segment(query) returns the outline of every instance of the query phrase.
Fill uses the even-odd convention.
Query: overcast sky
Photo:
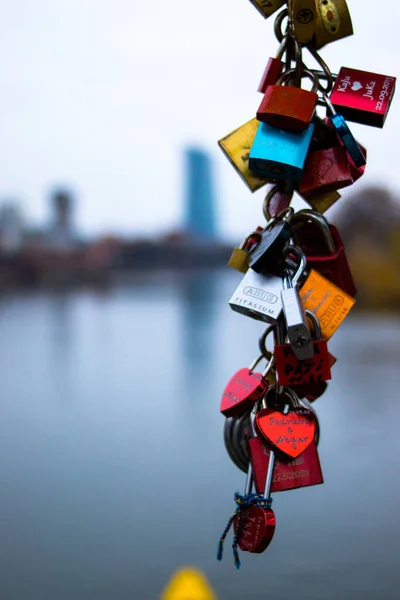
[[[0,197],[19,199],[28,217],[36,222],[43,222],[48,216],[47,195],[53,185],[62,184],[75,189],[79,201],[77,220],[80,230],[90,233],[110,231],[151,233],[175,227],[182,215],[182,149],[185,144],[198,143],[213,154],[220,226],[224,235],[240,238],[261,221],[262,190],[253,195],[240,180],[217,146],[216,141],[254,116],[261,98],[256,89],[268,57],[276,52],[277,42],[273,33],[273,17],[265,21],[248,0],[203,0],[197,3],[184,0],[15,0],[8,2],[1,2]],[[349,0],[355,35],[324,47],[320,52],[333,71],[346,66],[398,77],[399,52],[398,48],[400,7],[396,0],[377,4],[359,0]],[[383,130],[352,124],[353,133],[368,149],[367,172],[354,190],[380,180],[395,190],[400,184],[400,94],[398,90]]]

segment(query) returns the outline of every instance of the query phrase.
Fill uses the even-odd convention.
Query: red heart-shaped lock
[[[301,454],[311,444],[314,439],[316,425],[314,415],[310,410],[303,408],[296,408],[285,414],[273,409],[263,409],[257,415],[255,420],[257,428],[260,433],[269,443],[274,448],[278,451],[290,457],[295,458]]]
[[[264,551],[271,541],[274,534],[276,522],[275,516],[273,511],[259,506],[252,506],[243,510],[240,519],[240,528],[237,537],[237,541],[239,548],[243,551],[247,551],[253,553],[260,553]],[[235,517],[234,523],[235,529],[237,526],[237,517]]]
[[[220,412],[227,417],[238,415],[247,411],[264,394],[268,387],[268,381],[259,373],[251,372],[248,368],[244,368],[235,373],[228,383],[223,393],[220,406]]]

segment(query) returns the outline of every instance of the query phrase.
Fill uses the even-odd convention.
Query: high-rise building
[[[23,224],[21,215],[18,204],[12,201],[4,203],[1,207],[0,212],[0,247],[2,252],[8,254],[13,254],[18,252],[21,248],[23,240]]]
[[[51,194],[51,202],[53,214],[52,224],[50,230],[50,237],[52,246],[58,250],[70,250],[75,244],[75,239],[72,222],[72,210],[73,202],[72,195],[69,191],[63,190],[57,190]]]
[[[185,150],[184,161],[185,193],[185,220],[184,224],[185,230],[197,239],[208,239],[216,237],[216,218],[215,193],[212,169],[211,160],[208,154],[199,148],[194,147],[190,147]]]

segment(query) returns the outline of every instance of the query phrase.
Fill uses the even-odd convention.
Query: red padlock
[[[275,58],[269,57],[266,67],[261,80],[258,87],[257,91],[264,94],[268,86],[274,85],[282,74],[285,64],[282,60],[283,55],[286,49],[287,41],[287,36],[284,36],[276,54]]]
[[[249,368],[243,368],[236,372],[229,381],[222,395],[220,406],[220,412],[227,417],[240,415],[251,409],[255,402],[263,396],[268,387],[269,383],[265,377],[271,368],[272,363],[270,362],[263,374],[253,372],[258,363],[265,357],[262,353],[252,364]]]
[[[330,100],[335,108],[345,119],[358,123],[382,128],[385,122],[395,90],[396,78],[389,76],[367,72],[346,67],[342,67],[338,73],[334,87],[330,96]]]
[[[349,186],[353,183],[352,175],[346,150],[340,145],[312,152],[309,152],[304,167],[303,176],[299,183],[299,193],[307,199],[322,193],[339,189]]]
[[[312,402],[321,397],[326,390],[328,386],[327,381],[322,381],[320,382],[315,382],[307,384],[299,385],[294,385],[293,388],[295,392],[299,398],[305,398],[311,402]],[[330,369],[334,365],[337,359],[329,352]]]
[[[295,244],[300,246],[305,254],[307,259],[307,268],[315,270],[324,277],[333,283],[349,295],[354,298],[357,292],[351,273],[345,253],[344,246],[339,233],[336,227],[328,223],[323,216],[309,209],[305,209],[296,213],[291,220],[291,224],[293,227],[293,237]]]
[[[298,457],[292,460],[284,461],[276,457],[272,482],[271,493],[290,490],[324,483],[318,455],[317,445],[315,439],[306,450]],[[254,437],[249,442],[250,457],[255,488],[258,493],[262,493],[265,487],[266,477],[269,461],[270,449],[266,443],[258,437]]]
[[[262,101],[257,112],[257,119],[261,122],[266,123],[275,128],[293,131],[303,131],[309,127],[312,118],[315,112],[318,98],[317,92],[318,88],[318,80],[312,72],[305,70],[304,74],[313,80],[313,87],[311,91],[306,90],[301,88],[282,84],[295,73],[295,69],[290,69],[278,80],[277,84],[267,88]]]

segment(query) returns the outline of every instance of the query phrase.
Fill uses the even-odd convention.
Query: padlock
[[[355,299],[351,297],[342,290],[320,274],[316,270],[312,269],[301,287],[299,292],[302,303],[305,310],[309,309],[316,315],[319,321],[323,339],[329,340],[341,324],[355,303]]]
[[[275,531],[276,521],[273,510],[269,507],[253,505],[240,511],[234,518],[234,527],[237,544],[242,551],[247,551],[251,553],[260,553],[264,551],[272,540]],[[270,500],[270,495],[275,457],[273,452],[270,453],[270,462],[267,473],[264,491],[264,499]],[[253,471],[251,463],[249,461],[244,496],[247,497],[251,494],[253,486]]]
[[[339,140],[345,148],[357,168],[361,167],[366,164],[366,160],[361,150],[349,128],[343,116],[337,113],[330,100],[325,94],[323,97],[327,107],[332,114],[329,118],[329,121],[336,130]]]
[[[218,141],[218,144],[231,164],[249,189],[253,192],[259,189],[271,181],[271,178],[264,175],[257,174],[249,169],[249,159],[250,151],[260,123],[254,118],[223,138]]]
[[[283,55],[286,49],[287,43],[287,36],[284,36],[276,54],[275,58],[269,57],[266,67],[258,87],[257,91],[264,94],[266,90],[269,85],[274,85],[281,75],[284,68],[285,64],[282,60]]]
[[[307,449],[297,458],[285,461],[276,457],[275,461],[273,477],[271,488],[271,493],[291,490],[320,484],[324,483],[321,469],[316,442],[314,440]],[[268,468],[270,449],[268,445],[259,437],[254,437],[248,441],[252,466],[255,490],[259,493],[265,488],[266,475]]]
[[[337,228],[333,225],[329,224],[323,216],[309,209],[305,209],[298,212],[292,217],[291,222],[293,229],[293,239],[296,245],[300,247],[305,254],[307,259],[307,268],[314,269],[323,276],[336,285],[349,295],[355,298],[357,291],[345,253],[344,246]]]
[[[284,387],[284,392],[291,400],[291,404],[286,406],[284,412],[277,408],[268,408],[260,410],[257,414],[255,420],[255,427],[257,434],[265,440],[277,456],[285,459],[296,458],[302,454],[312,443],[315,439],[317,427],[317,420],[315,416],[315,412],[311,408],[305,408],[299,401],[294,391]]]
[[[297,181],[301,179],[302,174],[314,127],[311,123],[305,131],[297,132],[286,131],[274,128],[264,123],[260,123],[253,143],[251,147],[248,165],[251,172],[257,173],[263,177],[267,177],[269,181],[274,180],[290,180]]]
[[[347,153],[344,147],[340,145],[335,147],[309,152],[304,167],[303,175],[298,185],[299,192],[303,197],[308,198],[318,194],[337,190],[351,185],[353,181]]]
[[[306,315],[301,303],[298,291],[297,286],[293,286],[293,282],[289,271],[285,270],[282,274],[283,282],[283,288],[281,291],[281,297],[284,317],[288,339],[294,353],[298,360],[301,361],[312,358],[314,354],[314,347],[308,322]]]
[[[289,14],[289,18],[292,24],[294,31],[294,35],[299,42],[305,44],[311,41],[315,32],[315,19],[316,15],[315,4],[315,0],[288,0]]]
[[[231,309],[244,315],[254,319],[272,324],[276,323],[282,313],[282,302],[281,298],[282,280],[280,277],[259,274],[250,268],[244,276],[241,282],[229,301]],[[299,249],[292,247],[288,247],[287,251],[296,254],[299,260],[297,269],[293,279],[294,285],[299,280],[306,266],[306,259],[304,254]]]
[[[279,9],[285,2],[285,0],[249,0],[253,5],[264,18],[266,19]]]
[[[260,227],[261,231],[256,230],[247,236],[240,246],[235,248],[234,249],[230,258],[227,265],[243,273],[246,273],[249,267],[250,252],[255,245],[260,241],[262,228]]]
[[[275,346],[274,350],[277,379],[278,384],[282,386],[295,387],[293,386],[331,380],[330,359],[327,346],[327,341],[321,338],[321,330],[319,326],[318,320],[311,311],[307,311],[307,317],[312,317],[314,324],[314,333],[317,337],[312,341],[314,353],[311,358],[304,360],[299,360],[295,354],[294,349],[290,343],[287,343]]]
[[[305,202],[311,206],[316,212],[323,214],[341,198],[341,194],[336,191],[330,191],[332,192],[319,193],[314,197],[308,198],[304,198]]]
[[[318,96],[317,92],[318,88],[318,79],[311,71],[305,70],[303,74],[313,79],[313,86],[311,91],[288,85],[282,85],[286,80],[295,74],[295,69],[290,69],[283,74],[275,85],[268,86],[257,112],[257,118],[260,122],[265,123],[273,127],[298,132],[306,130],[309,128],[317,104]]]
[[[306,398],[310,402],[314,401],[323,395],[326,390],[328,386],[327,381],[323,381],[319,382],[315,382],[307,384],[301,385],[295,385],[295,391],[299,398]],[[328,351],[329,357],[329,363],[331,370],[337,359]]]
[[[338,40],[353,34],[353,29],[350,14],[345,0],[315,0],[316,13],[315,28],[315,33],[312,42],[313,47],[319,49],[327,44]]]
[[[263,373],[253,371],[258,364],[265,356],[261,353],[253,362],[249,368],[243,368],[236,372],[229,381],[222,395],[220,406],[220,412],[227,417],[240,415],[249,410],[264,394],[268,387],[269,383],[266,378],[273,364],[270,361]]]
[[[291,182],[282,182],[274,186],[268,191],[264,199],[263,206],[263,213],[267,221],[269,221],[277,216],[285,210],[288,209],[293,196],[294,190]]]
[[[345,67],[342,67],[338,73],[334,87],[330,96],[330,100],[335,109],[346,119],[350,121],[366,125],[382,128],[385,122],[393,97],[395,90],[396,78],[389,76],[373,73]]]
[[[280,216],[276,217],[270,221],[262,232],[260,241],[253,249],[249,256],[249,266],[257,273],[268,275],[279,275],[282,270],[281,264],[285,247],[289,241],[292,234],[291,226],[286,217],[290,218],[294,212],[291,208],[290,210],[282,212]]]

